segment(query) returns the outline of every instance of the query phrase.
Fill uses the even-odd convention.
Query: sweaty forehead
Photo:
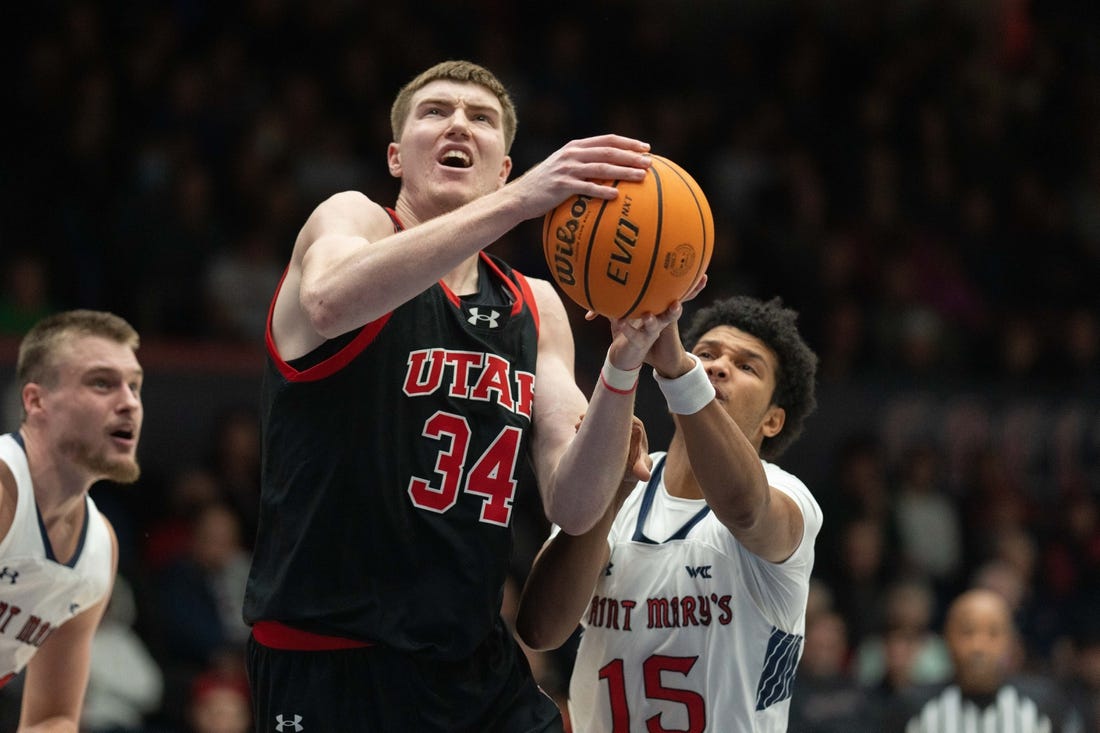
[[[454,105],[474,106],[480,108],[490,108],[499,112],[502,108],[499,99],[488,89],[478,84],[470,82],[461,82],[450,80],[436,80],[427,84],[416,92],[413,97],[414,106],[423,102],[433,100]]]

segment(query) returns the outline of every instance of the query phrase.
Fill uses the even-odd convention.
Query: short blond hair
[[[401,88],[397,95],[391,108],[390,122],[394,141],[399,141],[403,129],[411,110],[411,101],[414,94],[429,83],[442,80],[476,84],[492,92],[500,102],[503,114],[502,123],[506,152],[510,150],[516,134],[517,118],[515,106],[507,90],[501,81],[487,69],[475,63],[462,60],[451,60],[439,63],[422,72]]]
[[[110,312],[78,309],[56,313],[41,320],[24,336],[18,352],[16,373],[20,388],[31,382],[47,385],[56,384],[59,372],[56,355],[63,343],[72,336],[97,336],[127,346],[135,351],[139,348],[140,340],[138,333],[126,320]]]

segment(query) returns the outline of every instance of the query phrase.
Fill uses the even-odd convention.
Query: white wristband
[[[669,409],[672,413],[684,415],[694,414],[702,409],[714,399],[716,392],[699,358],[688,352],[689,357],[696,363],[691,370],[676,378],[663,378],[654,369],[653,376],[665,397]]]
[[[621,394],[628,394],[634,391],[637,386],[641,365],[631,370],[622,370],[611,364],[609,354],[605,359],[600,375],[605,387],[611,391]]]

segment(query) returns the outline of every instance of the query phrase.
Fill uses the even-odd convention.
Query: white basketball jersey
[[[814,557],[814,543],[822,522],[820,507],[800,479],[767,462],[763,462],[769,483],[790,496],[803,512],[805,530],[795,554],[781,564],[770,563],[745,550],[702,500],[684,500],[668,495],[663,480],[664,452],[654,453],[653,479],[639,485],[621,507],[609,535],[610,561],[590,600],[570,686],[570,713],[576,733],[644,733],[655,730],[727,733],[779,733],[786,731],[792,682],[802,651],[809,581]]]
[[[90,497],[86,497],[86,513],[80,541],[72,559],[66,565],[56,561],[38,512],[26,456],[21,439],[17,434],[0,435],[0,460],[9,467],[15,478],[18,495],[12,526],[0,542],[0,686],[23,668],[41,645],[57,627],[98,602],[107,594],[111,581],[112,549],[109,530]]]

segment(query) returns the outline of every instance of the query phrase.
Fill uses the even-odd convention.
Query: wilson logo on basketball
[[[578,195],[571,203],[569,209],[569,218],[562,224],[556,227],[554,232],[555,244],[553,253],[550,257],[556,280],[560,283],[570,285],[576,285],[574,272],[576,264],[575,259],[577,238],[586,217],[587,206],[592,197]]]
[[[700,187],[688,173],[668,159],[655,155],[643,181],[606,181],[601,183],[618,188],[618,196],[610,201],[581,195],[569,198],[544,216],[542,235],[544,256],[554,281],[570,299],[585,308],[610,318],[624,319],[648,312],[659,313],[687,294],[703,276],[710,261],[714,244],[714,225],[710,207]]]

